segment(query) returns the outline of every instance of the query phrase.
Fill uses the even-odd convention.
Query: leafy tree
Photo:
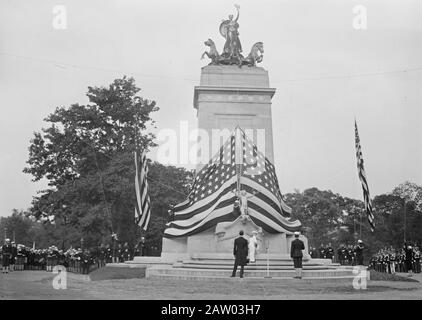
[[[320,244],[337,243],[353,243],[358,239],[355,239],[356,221],[363,206],[360,201],[343,197],[330,191],[321,191],[316,188],[308,188],[303,193],[297,192],[284,195],[287,203],[293,210],[293,216],[301,221],[304,233],[308,236],[309,240],[311,246],[319,246]]]
[[[0,229],[3,234],[4,231],[4,237],[8,237],[12,241],[17,240],[15,241],[26,245],[33,242],[29,234],[33,224],[31,220],[26,218],[25,212],[14,209],[13,208],[12,213],[9,217],[4,217],[0,218]]]
[[[71,242],[75,242],[77,237],[83,236],[86,244],[92,244],[102,240],[120,226],[115,226],[114,222],[121,221],[126,209],[125,199],[119,196],[129,187],[120,189],[111,182],[115,182],[118,186],[129,185],[127,160],[132,157],[131,166],[133,170],[133,151],[147,150],[155,145],[154,136],[146,131],[148,125],[155,125],[150,114],[158,110],[154,102],[144,99],[137,95],[140,89],[136,86],[133,78],[115,79],[108,87],[88,87],[87,95],[89,100],[87,105],[72,104],[69,108],[59,107],[45,119],[49,126],[35,133],[29,148],[29,158],[24,172],[31,174],[34,181],[46,178],[50,187],[34,199],[31,213],[38,219],[46,215],[54,215],[57,227],[75,231],[69,237]],[[126,171],[126,175],[120,174]]]
[[[417,243],[422,244],[422,214],[419,201],[421,186],[407,182],[398,186],[390,193],[379,195],[374,198],[372,202],[375,219],[375,232],[371,232],[368,224],[363,202],[359,200],[351,199],[329,191],[321,191],[316,188],[306,189],[302,194],[298,191],[285,195],[285,201],[293,208],[293,216],[301,221],[304,233],[308,236],[310,246],[318,247],[321,243],[326,244],[330,242],[335,246],[342,244],[354,244],[359,237],[368,245],[367,255],[377,252],[382,247],[389,246],[400,247],[404,240],[405,211],[406,213],[406,228],[407,240]]]
[[[422,212],[422,186],[418,186],[417,184],[407,181],[394,188],[394,189],[391,194],[398,196],[402,198],[408,202],[413,204],[415,210]]]

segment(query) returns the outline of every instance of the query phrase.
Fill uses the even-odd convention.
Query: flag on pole
[[[136,194],[137,206],[135,206],[135,218],[136,222],[139,226],[145,230],[147,230],[149,224],[150,216],[150,199],[148,193],[148,187],[147,176],[148,172],[147,161],[145,152],[142,153],[141,157],[138,162],[138,157],[137,152],[134,153],[135,163],[135,188]]]
[[[364,168],[364,164],[360,142],[356,120],[355,121],[355,142],[356,150],[357,166],[359,178],[361,182],[363,191],[363,195],[365,207],[365,209],[372,233],[375,229],[374,218],[368,185]]]
[[[282,199],[274,167],[270,162],[256,147],[240,128],[236,129],[210,161],[201,169],[197,175],[187,200],[174,207],[174,220],[167,224],[167,228],[164,233],[164,237],[169,238],[193,235],[208,229],[221,222],[228,222],[233,221],[237,218],[234,214],[234,203],[238,196],[237,191],[245,190],[248,204],[248,214],[252,221],[269,233],[288,232],[299,230],[300,222],[289,217],[291,210]]]

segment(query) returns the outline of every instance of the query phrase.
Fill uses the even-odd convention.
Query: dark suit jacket
[[[361,246],[357,245],[359,246],[356,246],[355,250],[356,254],[356,257],[359,258],[363,256],[363,249],[364,249],[363,245]]]
[[[248,242],[245,238],[241,237],[239,237],[235,239],[233,253],[235,257],[235,262],[239,265],[244,265],[247,263],[248,247]]]
[[[303,257],[302,250],[306,249],[305,248],[303,241],[302,241],[298,239],[294,239],[291,244],[291,248],[290,255],[292,258]]]

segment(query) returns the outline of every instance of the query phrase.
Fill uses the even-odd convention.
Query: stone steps
[[[155,278],[160,276],[177,277],[200,277],[223,278],[229,278],[231,274],[231,269],[221,269],[213,268],[215,269],[201,268],[201,269],[182,267],[166,267],[157,266],[146,269],[146,277],[151,278]],[[353,274],[350,270],[336,269],[314,270],[305,270],[303,272],[303,277],[316,278],[348,277],[353,276]],[[250,277],[263,278],[268,275],[275,278],[292,278],[295,274],[295,270],[269,270],[268,274],[266,270],[252,270],[245,268],[245,277]]]
[[[260,276],[261,277],[252,277],[246,274],[244,278],[239,278],[239,275],[235,278],[228,276],[213,276],[193,275],[195,274],[187,275],[183,275],[177,274],[173,275],[165,274],[152,274],[147,277],[154,279],[159,279],[174,280],[172,279],[191,281],[222,281],[226,282],[228,281],[236,283],[240,281],[249,283],[254,282],[264,283],[277,281],[278,282],[299,282],[304,283],[325,282],[343,282],[352,283],[354,276],[350,275],[344,276],[338,276],[324,277],[326,276],[313,277],[306,275],[303,276],[302,279],[296,279],[292,277],[294,276],[284,277],[270,276],[269,278]]]
[[[178,263],[188,264],[209,265],[233,265],[235,259],[231,258],[233,259],[221,260],[211,259],[207,260],[203,259],[195,259],[185,260],[177,262]],[[257,259],[254,263],[250,263],[250,265],[267,265],[267,262],[271,266],[293,266],[293,260],[285,261],[269,260],[269,261],[262,259]],[[307,260],[309,261],[303,261],[303,265],[310,266],[319,266],[324,265],[336,267],[340,265],[336,263],[326,264],[322,264]]]
[[[217,264],[195,263],[175,263],[172,267],[179,268],[202,269],[216,269],[231,270],[233,267],[233,263],[228,264]],[[312,265],[303,265],[303,270],[321,270],[336,269],[336,266]],[[270,270],[294,270],[293,264],[285,265],[270,264],[269,267]],[[268,265],[264,264],[248,264],[245,268],[245,270],[266,270]]]
[[[194,254],[189,258],[176,259],[171,262],[167,259],[162,259],[159,257],[138,257],[133,261],[124,264],[133,268],[146,268],[145,275],[147,278],[200,280],[207,279],[230,279],[234,262],[233,254],[227,253],[218,253],[214,254],[206,253]],[[293,279],[295,272],[292,259],[286,255],[274,254],[259,254],[255,263],[248,264],[245,268],[245,279],[265,279],[268,277],[282,281],[292,280],[297,281],[319,281],[323,280],[344,281],[349,281],[354,277],[352,268],[345,268],[327,259],[304,259],[303,264],[303,280]],[[269,264],[269,271],[267,271],[267,261]]]
[[[233,255],[229,254],[214,254],[216,255],[208,254],[195,254],[189,259],[184,259],[182,263],[189,262],[194,262],[212,264],[221,264],[228,263],[233,264],[234,259]],[[256,263],[262,263],[266,264],[268,259],[270,263],[285,265],[292,265],[294,261],[290,257],[285,255],[269,254],[261,254],[256,257]],[[309,259],[305,257],[303,259],[303,265],[307,264],[320,265],[327,265],[338,266],[341,264],[334,263],[329,259]]]

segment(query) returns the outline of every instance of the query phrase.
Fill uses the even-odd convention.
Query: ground
[[[85,276],[72,274],[68,274],[67,283],[67,289],[57,290],[53,288],[53,279],[55,275],[44,271],[23,271],[10,273],[6,275],[0,274],[0,300],[7,299],[141,299],[215,299],[230,300],[253,299],[386,299],[422,299],[422,274],[413,276],[420,282],[382,281],[368,281],[367,290],[357,290],[353,288],[351,281],[347,283],[334,282],[330,281],[324,282],[310,282],[302,280],[292,280],[288,282],[279,282],[269,279],[235,279],[208,281],[160,280],[141,278],[131,279],[91,280]]]

